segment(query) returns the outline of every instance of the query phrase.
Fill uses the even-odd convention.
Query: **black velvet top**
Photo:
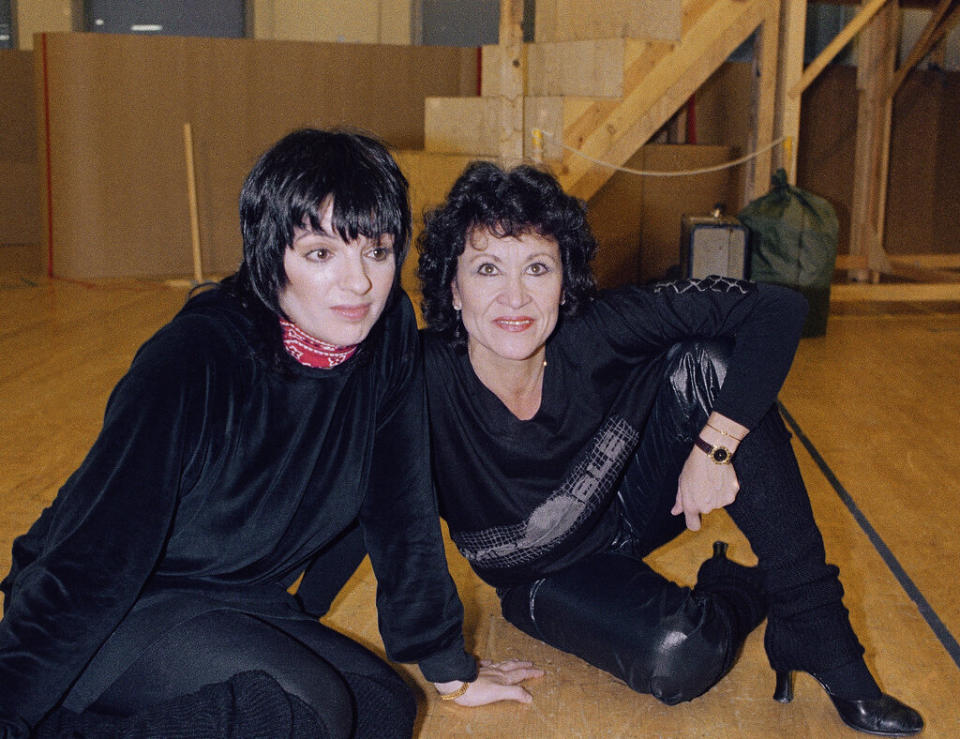
[[[0,626],[0,736],[20,734],[60,701],[99,649],[100,676],[83,675],[90,691],[108,686],[154,637],[189,614],[225,607],[283,617],[306,618],[287,589],[322,548],[358,518],[378,582],[377,601],[381,633],[390,659],[418,663],[429,681],[474,678],[475,660],[464,653],[461,603],[447,571],[431,482],[420,354],[413,311],[405,294],[389,307],[359,352],[334,369],[311,369],[289,359],[281,371],[261,356],[261,338],[247,312],[221,288],[193,297],[175,318],[143,346],[108,401],[103,429],[85,460],[27,534],[15,540],[12,570],[2,584],[5,614]]]
[[[611,290],[585,306],[576,317],[562,318],[547,343],[541,406],[533,418],[520,421],[475,375],[466,352],[456,349],[437,336],[423,332],[435,472],[442,513],[449,525],[451,537],[478,575],[494,586],[503,587],[536,580],[610,544],[617,522],[610,506],[627,462],[639,439],[663,377],[667,349],[685,339],[727,338],[734,343],[729,365],[714,409],[749,428],[771,407],[792,363],[806,311],[805,299],[789,289],[719,278]]]

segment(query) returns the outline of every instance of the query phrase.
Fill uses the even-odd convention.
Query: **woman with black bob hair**
[[[109,399],[101,433],[89,453],[36,523],[14,543],[12,569],[3,582],[4,617],[0,625],[0,736],[140,736],[401,737],[411,735],[417,704],[402,679],[370,651],[317,621],[355,565],[338,558],[340,543],[362,538],[378,579],[377,606],[386,651],[392,659],[416,663],[444,696],[464,705],[531,698],[516,682],[540,673],[521,661],[479,667],[464,650],[461,605],[445,563],[430,475],[421,363],[414,313],[396,278],[410,239],[407,182],[382,144],[363,134],[307,129],[291,133],[261,157],[243,185],[240,203],[244,261],[236,274],[191,298],[177,316],[143,345]],[[288,591],[306,570],[295,596]]]
[[[297,229],[308,223],[313,231],[322,230],[321,202],[333,201],[331,226],[343,241],[351,242],[362,236],[373,238],[389,235],[395,246],[391,254],[396,268],[391,299],[399,294],[399,268],[406,256],[411,230],[406,181],[390,154],[383,146],[362,134],[351,136],[343,132],[303,130],[289,135],[274,148],[272,157],[264,157],[254,166],[241,191],[239,205],[242,237],[245,249],[243,262],[235,277],[226,280],[237,295],[250,305],[260,303],[275,315],[283,315],[278,296],[288,280],[284,265],[284,257]],[[274,349],[282,353],[282,346],[275,342]],[[327,146],[316,147],[322,140]]]
[[[583,203],[565,194],[552,175],[527,165],[505,170],[489,162],[469,164],[443,204],[426,216],[419,263],[426,327],[422,332],[436,482],[441,510],[456,545],[480,577],[497,589],[504,617],[524,632],[610,672],[638,691],[672,705],[702,695],[729,671],[746,636],[766,617],[765,648],[777,676],[776,699],[792,699],[791,671],[808,671],[824,686],[843,721],[860,731],[896,737],[920,732],[924,723],[916,711],[881,691],[863,660],[863,649],[850,624],[836,567],[826,563],[824,546],[775,400],[795,354],[806,310],[802,297],[788,289],[717,277],[597,292],[589,268],[597,247],[587,225]],[[744,534],[760,562],[753,568],[726,559],[726,543],[716,542],[692,590],[663,578],[642,559],[686,529],[699,530],[701,515],[723,506]]]

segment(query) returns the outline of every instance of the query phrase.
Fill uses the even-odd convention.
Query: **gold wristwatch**
[[[719,464],[729,464],[732,462],[733,454],[730,450],[723,446],[718,445],[714,446],[698,436],[695,440],[695,445],[709,456],[714,463]]]

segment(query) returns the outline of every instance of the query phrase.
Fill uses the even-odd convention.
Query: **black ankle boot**
[[[790,437],[775,407],[763,417],[738,448],[734,464],[740,484],[740,492],[726,510],[748,540],[758,558],[769,608],[764,642],[770,663],[780,677],[776,697],[785,701],[793,696],[789,687],[789,672],[799,670],[809,672],[825,687],[842,719],[850,726],[864,732],[901,737],[921,731],[924,722],[917,712],[881,692],[863,660],[863,649],[850,624],[836,567],[826,564],[824,546],[790,442]]]
[[[895,698],[881,692],[878,697],[858,699],[845,699],[833,695],[828,687],[817,676],[813,675],[825,690],[833,703],[842,721],[851,728],[867,733],[884,736],[907,736],[919,733],[924,727],[923,719],[918,712]],[[793,699],[792,675],[790,671],[776,672],[776,686],[773,698],[782,703],[788,703]]]

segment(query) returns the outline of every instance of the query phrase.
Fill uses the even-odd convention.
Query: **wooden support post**
[[[751,150],[756,151],[767,145],[774,139],[778,61],[780,2],[769,2],[764,9],[762,22],[758,27],[755,35],[753,88],[752,93],[753,108],[751,114],[752,122],[751,129],[752,133]],[[746,189],[744,202],[748,202],[768,191],[770,186],[772,152],[768,151],[752,160],[747,164]]]
[[[807,6],[807,0],[784,0],[781,12],[780,31],[780,53],[778,59],[778,94],[776,118],[776,138],[787,137],[789,145],[775,150],[773,167],[783,167],[786,171],[789,184],[796,185],[801,103],[801,95],[793,96],[787,93],[799,82],[803,72],[803,60]]]
[[[499,43],[500,49],[500,80],[499,88],[500,110],[499,141],[499,157],[503,166],[515,165],[523,159],[525,132],[524,128],[525,54],[522,31],[523,9],[523,0],[501,0],[500,5]]]
[[[891,272],[891,267],[883,247],[883,238],[888,174],[892,103],[886,93],[892,81],[899,37],[900,11],[897,3],[891,3],[878,12],[860,37],[857,53],[857,66],[858,108],[850,246],[850,255],[866,255],[869,270],[852,270],[847,274],[855,281],[878,280],[880,272]]]

